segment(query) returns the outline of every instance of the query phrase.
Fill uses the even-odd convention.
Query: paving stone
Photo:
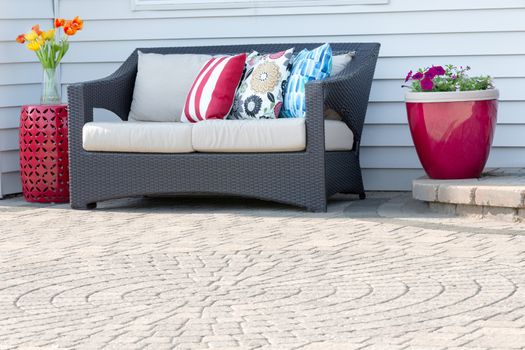
[[[433,211],[444,214],[451,215],[455,215],[456,213],[456,205],[454,204],[445,203],[437,202],[430,202],[429,204],[429,208]]]
[[[518,219],[523,221],[524,219],[525,221],[525,209],[520,209],[522,208],[518,209],[517,216]]]
[[[468,205],[460,204],[456,206],[455,211],[456,214],[462,216],[467,216],[475,218],[482,218],[483,216],[483,208],[482,206],[472,205]]]
[[[504,221],[511,222],[517,221],[517,209],[512,208],[500,207],[491,207],[483,206],[483,217],[486,218]]]
[[[330,342],[326,341],[328,342],[318,342],[310,344],[300,348],[302,350],[338,350],[347,349],[351,350],[356,349],[354,350],[361,349],[369,349],[369,347],[368,346],[364,347],[363,345],[358,345],[355,343],[334,343]]]
[[[524,342],[525,330],[525,225],[468,217],[455,217],[446,215],[471,208],[447,204],[443,215],[432,214],[426,207],[412,205],[409,193],[370,193],[366,201],[357,201],[354,196],[340,196],[330,202],[328,213],[309,213],[296,208],[254,201],[214,199],[132,199],[102,203],[96,211],[74,211],[63,205],[26,205],[17,198],[0,202],[0,349],[46,348],[77,349],[361,349],[514,349]]]
[[[501,334],[497,335],[484,335],[470,344],[476,346],[482,346],[488,348],[488,349],[493,348],[523,349],[525,342],[525,335],[511,334],[506,334],[502,335]]]
[[[414,180],[412,187],[413,198],[419,200],[431,202],[437,201],[438,197],[438,192],[439,184],[431,183],[426,182],[421,180]]]
[[[470,205],[475,203],[475,195],[477,187],[465,185],[449,185],[441,184],[438,189],[438,193],[436,201],[445,203],[460,204]]]
[[[500,185],[498,186],[481,186],[477,187],[475,195],[475,203],[479,205],[495,207],[524,208],[525,186],[504,186]]]
[[[457,215],[480,216],[485,212],[490,219],[503,221],[522,220],[525,216],[521,209],[525,210],[525,169],[496,169],[488,172],[478,179],[448,180],[435,180],[424,177],[413,181],[413,198],[432,203],[443,203],[462,205],[455,209]],[[444,206],[432,205],[432,209],[440,213],[451,213]],[[512,208],[520,210],[513,214],[512,218],[499,208]]]

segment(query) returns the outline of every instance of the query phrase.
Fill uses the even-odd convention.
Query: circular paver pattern
[[[525,342],[525,237],[519,233],[520,225],[493,235],[494,224],[489,222],[418,216],[393,219],[378,215],[398,199],[387,196],[363,202],[333,201],[328,214],[313,214],[290,208],[251,202],[246,209],[244,202],[198,201],[144,200],[124,206],[119,201],[95,211],[72,211],[63,206],[49,207],[8,204],[0,214],[2,229],[0,245],[0,349],[28,347],[150,349],[174,348],[303,349],[382,349],[507,348],[520,348]],[[486,233],[460,232],[455,226],[471,232],[477,228]]]

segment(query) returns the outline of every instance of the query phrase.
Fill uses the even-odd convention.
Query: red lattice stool
[[[21,112],[19,133],[21,178],[24,198],[30,202],[69,202],[69,187],[67,109],[67,105],[27,105],[22,107]]]

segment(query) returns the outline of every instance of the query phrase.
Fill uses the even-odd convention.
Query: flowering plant
[[[78,16],[71,20],[59,19],[54,19],[54,27],[46,31],[40,30],[40,26],[38,25],[33,26],[29,32],[24,34],[20,34],[16,39],[16,41],[22,44],[27,43],[26,47],[30,50],[35,52],[44,69],[56,68],[58,64],[69,49],[68,37],[75,35],[77,31],[82,30],[83,26],[83,21]],[[65,35],[59,40],[56,39],[56,29],[62,28]]]
[[[471,67],[459,67],[452,65],[446,65],[444,69],[442,66],[434,66],[424,69],[420,69],[415,73],[409,71],[405,79],[405,83],[411,81],[411,85],[403,85],[403,87],[410,87],[413,92],[430,92],[461,91],[484,90],[493,88],[491,76],[483,76],[469,77],[467,74]]]

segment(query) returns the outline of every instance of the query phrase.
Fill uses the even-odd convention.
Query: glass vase
[[[61,88],[60,84],[58,71],[58,67],[53,68],[44,68],[43,73],[42,90],[41,99],[40,103],[46,105],[56,105],[61,103]]]

